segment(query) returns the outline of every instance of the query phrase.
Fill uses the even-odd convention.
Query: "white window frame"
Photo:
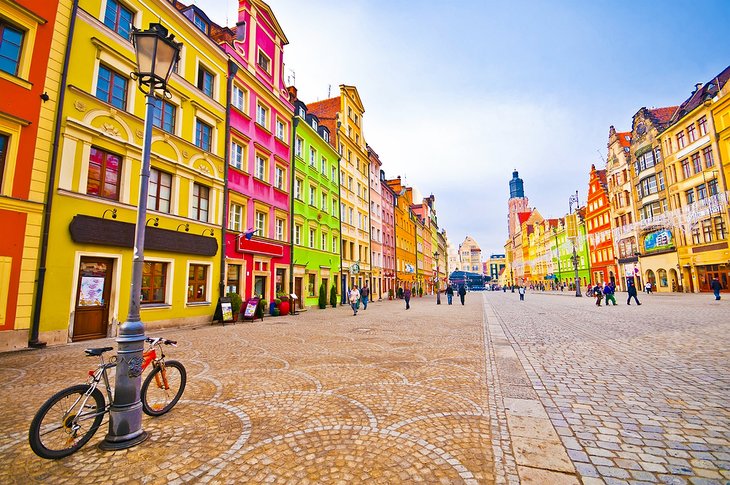
[[[243,223],[243,206],[235,203],[230,203],[229,214],[228,229],[232,231],[241,232]]]
[[[257,153],[255,157],[255,166],[254,177],[262,181],[266,181],[267,163],[266,158],[261,155]]]
[[[268,129],[268,124],[269,110],[264,106],[261,103],[257,103],[256,114],[256,123],[265,128]]]
[[[246,113],[247,99],[247,91],[239,86],[234,84],[232,88],[232,99],[231,104],[242,112]]]
[[[229,162],[231,166],[239,170],[244,170],[243,166],[245,161],[245,146],[241,145],[234,140],[232,140],[230,149],[231,153],[230,160]],[[240,149],[240,154],[238,149],[236,148]]]

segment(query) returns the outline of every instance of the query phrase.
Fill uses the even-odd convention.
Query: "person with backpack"
[[[635,284],[634,284],[632,279],[628,279],[628,286],[627,290],[628,292],[627,305],[630,305],[631,298],[633,297],[637,305],[641,305],[637,297],[637,290]]]
[[[460,285],[458,290],[458,294],[460,298],[461,304],[464,305],[465,303],[465,301],[466,289],[464,285]]]

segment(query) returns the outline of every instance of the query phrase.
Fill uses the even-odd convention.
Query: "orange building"
[[[52,47],[59,1],[17,0],[11,2],[0,2],[0,122],[0,225],[3,229],[3,235],[0,239],[0,351],[26,347],[29,340],[42,228],[54,118],[58,100],[61,66],[52,53]],[[63,25],[58,31],[67,30],[68,2],[61,2],[63,13]],[[58,41],[53,52],[63,51],[65,39]]]
[[[592,283],[612,282],[618,286],[618,278],[619,274],[614,255],[611,227],[611,217],[606,176],[606,170],[596,170],[595,165],[592,165],[590,174],[588,196],[586,208],[586,228],[588,236],[591,274]]]
[[[395,194],[396,198],[394,210],[395,228],[396,264],[396,288],[412,289],[416,282],[416,270],[417,266],[416,255],[416,234],[415,217],[411,209],[413,199],[412,188],[403,186],[400,176],[394,179],[385,182]]]

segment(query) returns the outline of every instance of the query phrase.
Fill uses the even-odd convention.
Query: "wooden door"
[[[113,260],[102,258],[92,258],[82,257],[80,262],[75,311],[73,335],[72,340],[76,341],[107,337],[109,310],[109,299],[111,288]]]
[[[296,302],[297,307],[301,310],[304,306],[303,303],[303,299],[302,286],[303,282],[301,277],[296,277],[295,280],[295,294],[297,295],[298,299]]]

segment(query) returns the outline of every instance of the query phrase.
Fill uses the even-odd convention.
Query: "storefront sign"
[[[653,232],[646,235],[644,239],[644,250],[647,252],[653,252],[671,249],[674,247],[673,238],[671,231],[665,229],[659,231]]]
[[[283,245],[256,240],[250,240],[243,237],[238,237],[238,245],[237,249],[239,252],[243,252],[268,255],[270,256],[281,257],[283,256]]]

